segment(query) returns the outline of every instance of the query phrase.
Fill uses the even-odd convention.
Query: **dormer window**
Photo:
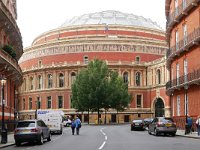
[[[84,56],[84,64],[88,64],[89,60],[88,56]]]

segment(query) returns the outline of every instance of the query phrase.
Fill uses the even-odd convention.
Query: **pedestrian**
[[[75,125],[76,129],[76,134],[79,135],[79,133],[81,126],[81,122],[79,118],[77,116],[76,118],[75,123],[76,127]]]
[[[196,121],[197,130],[198,132],[198,136],[200,136],[200,115],[199,115]]]
[[[76,125],[74,119],[72,119],[71,123],[72,135],[74,135],[74,133]]]
[[[192,126],[193,122],[191,117],[189,115],[187,118],[188,132],[187,131],[188,135],[190,133],[192,133]]]

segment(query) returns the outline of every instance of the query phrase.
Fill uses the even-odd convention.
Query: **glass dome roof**
[[[86,14],[80,16],[74,17],[71,19],[70,20],[66,20],[65,22],[61,27],[77,25],[97,24],[105,24],[110,25],[108,24],[124,25],[133,26],[144,27],[149,28],[162,30],[162,29],[157,23],[152,21],[151,19],[147,19],[141,16],[137,16],[132,14],[123,13],[118,11],[109,10],[107,11],[98,12],[94,13]]]

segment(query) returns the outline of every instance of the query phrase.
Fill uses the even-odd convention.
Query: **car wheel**
[[[51,133],[49,131],[49,137],[48,135],[47,141],[51,141]]]
[[[15,145],[18,146],[22,145],[21,144],[21,142],[17,141],[15,141]]]
[[[154,131],[154,135],[157,136],[158,136],[158,133],[155,127]]]
[[[171,133],[171,136],[175,136],[177,134],[175,133]]]
[[[39,140],[38,138],[38,144],[42,145],[43,143],[43,139],[44,141],[43,136],[41,133]]]
[[[151,135],[150,129],[149,131],[148,129],[148,134]]]

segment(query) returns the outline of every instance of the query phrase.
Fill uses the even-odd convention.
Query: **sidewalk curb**
[[[0,143],[0,149],[3,148],[4,148],[15,145],[15,143],[11,143],[9,144],[4,144],[6,145],[2,144],[2,146]]]
[[[183,135],[177,135],[176,133],[176,137],[177,136],[188,138],[199,139],[200,141],[200,137],[195,137]]]

